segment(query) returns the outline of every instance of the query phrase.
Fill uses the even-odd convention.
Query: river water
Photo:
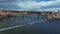
[[[5,18],[7,19],[0,20],[0,30],[5,28],[13,27],[19,25],[25,25],[21,27],[12,28],[1,31],[0,32],[0,34],[60,34],[60,20],[49,20],[45,18],[39,17],[20,17],[16,16],[18,17]],[[36,21],[40,21],[41,22],[36,22]],[[32,16],[34,16],[33,14]],[[36,14],[35,16],[37,16]],[[42,22],[42,20],[43,20],[43,21]],[[46,20],[46,21],[45,22],[45,20]],[[34,23],[35,22],[37,23]],[[32,23],[33,23],[33,24],[32,25]]]

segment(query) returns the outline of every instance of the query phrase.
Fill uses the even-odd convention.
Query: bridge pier
[[[42,16],[38,15],[21,15],[17,16],[13,16],[13,17],[18,18],[30,18],[28,19],[35,18],[40,18]]]

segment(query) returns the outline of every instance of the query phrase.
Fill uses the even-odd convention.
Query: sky
[[[51,11],[56,12],[54,11],[60,10],[60,0],[0,0],[0,10],[12,10],[25,11]]]

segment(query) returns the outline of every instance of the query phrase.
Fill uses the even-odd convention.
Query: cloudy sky
[[[8,10],[13,10],[26,11],[57,11],[59,9],[60,11],[60,0],[0,0],[0,11],[1,9]]]

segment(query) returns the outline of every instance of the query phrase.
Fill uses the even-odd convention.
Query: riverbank
[[[52,19],[56,19],[54,20],[59,19],[60,19],[60,12],[36,12],[30,11],[32,12],[28,11],[0,11],[0,14],[6,16],[6,15],[11,16],[16,16],[26,15],[30,15],[37,14],[39,16],[31,16],[34,17],[40,17],[40,16],[45,18]],[[25,17],[26,16],[24,16],[24,17]]]

